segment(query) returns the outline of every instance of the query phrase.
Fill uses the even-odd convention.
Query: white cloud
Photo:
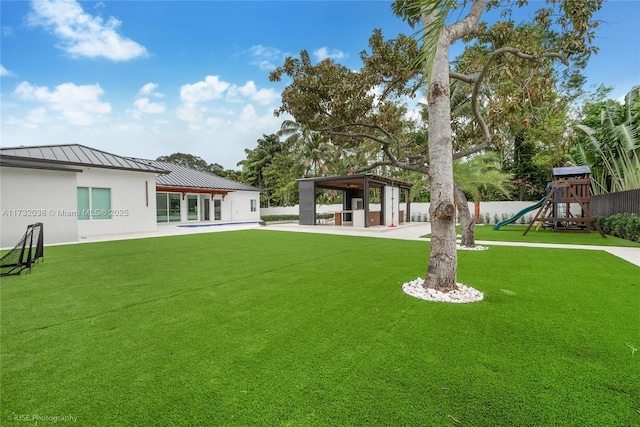
[[[14,75],[13,74],[13,73],[7,69],[2,65],[0,63],[0,76],[5,77]]]
[[[109,103],[102,102],[98,99],[105,93],[99,85],[82,85],[78,86],[72,83],[65,83],[57,86],[51,92],[47,86],[35,86],[25,81],[19,84],[14,91],[14,95],[22,99],[33,101],[40,103],[50,110],[55,112],[59,112],[66,121],[73,125],[88,125],[92,124],[102,116],[111,112],[111,107]],[[42,110],[40,108],[38,115],[43,116]]]
[[[136,107],[136,111],[143,113],[153,114],[157,114],[165,112],[165,105],[162,103],[155,103],[151,102],[148,98],[142,98],[134,101],[134,106]]]
[[[133,117],[137,119],[141,118],[143,114],[162,114],[166,109],[164,103],[152,102],[149,97],[157,98],[161,98],[165,96],[161,93],[157,92],[158,85],[150,82],[146,84],[139,90],[137,96],[139,97],[134,102],[134,110],[131,112]]]
[[[238,94],[261,105],[267,105],[272,103],[280,98],[280,94],[271,88],[266,88],[258,89],[253,81],[249,81],[240,87],[234,85],[229,91],[229,95],[232,97]]]
[[[188,123],[189,128],[193,130],[198,130],[202,128],[205,121],[204,113],[208,110],[204,107],[200,107],[197,103],[191,102],[187,102],[182,105],[176,110],[176,114],[178,118]]]
[[[29,23],[34,26],[41,26],[55,35],[60,40],[58,47],[74,57],[88,57],[92,58],[103,57],[113,61],[124,61],[148,55],[145,47],[132,40],[120,35],[117,31],[121,24],[119,20],[112,17],[105,21],[100,17],[93,16],[85,12],[77,1],[59,0],[33,0],[31,4],[32,10],[28,17]]]
[[[164,95],[156,91],[158,87],[158,85],[150,82],[146,84],[139,90],[138,95],[141,96],[146,96],[163,97]]]
[[[326,47],[322,47],[315,50],[313,54],[317,61],[321,61],[328,58],[336,60],[339,59],[343,59],[347,58],[347,54],[342,51],[337,49],[333,49]]]
[[[257,65],[261,70],[270,71],[274,69],[283,62],[286,55],[284,52],[276,48],[262,45],[254,45],[249,49],[249,53],[252,58],[254,58],[250,63],[253,65]]]
[[[180,96],[182,104],[176,111],[177,117],[186,122],[191,130],[197,130],[218,122],[226,116],[237,115],[234,105],[245,105],[249,102],[253,102],[261,106],[267,106],[280,99],[280,94],[271,88],[258,88],[252,80],[240,86],[221,80],[218,76],[207,76],[204,80],[191,84],[186,84],[181,87]]]
[[[218,76],[211,76],[209,75],[202,81],[197,82],[193,84],[186,84],[181,87],[180,94],[181,100],[186,103],[190,103],[210,101],[211,100],[221,98],[226,90],[231,86],[231,84],[220,80]]]

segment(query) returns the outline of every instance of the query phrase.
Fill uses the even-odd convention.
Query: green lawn
[[[544,243],[607,246],[640,247],[640,243],[638,243],[612,236],[608,236],[604,239],[598,232],[594,231],[589,233],[575,232],[554,232],[550,230],[541,229],[536,232],[533,226],[525,236],[522,235],[526,229],[527,225],[510,225],[504,226],[499,230],[494,230],[492,225],[480,225],[475,227],[475,240],[500,241]]]
[[[495,247],[483,252],[459,251],[459,280],[484,292],[485,301],[467,305],[435,303],[415,299],[401,292],[401,283],[423,275],[428,255],[428,242],[252,230],[51,247],[30,275],[1,279],[0,424],[34,425],[23,421],[27,417],[77,416],[77,425],[96,426],[206,425],[381,426],[615,426],[640,425],[640,351],[640,324],[638,320],[639,268],[604,252],[537,248]]]

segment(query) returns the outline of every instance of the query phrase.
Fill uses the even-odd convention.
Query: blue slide
[[[512,223],[516,221],[521,217],[527,213],[536,209],[539,209],[543,204],[546,199],[546,196],[539,201],[535,204],[520,211],[512,217],[502,221],[496,224],[493,229],[496,230],[500,230],[500,228],[504,226]]]

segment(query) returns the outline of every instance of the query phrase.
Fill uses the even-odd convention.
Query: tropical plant
[[[265,172],[276,156],[283,151],[283,145],[276,134],[265,135],[257,141],[259,145],[254,149],[245,149],[246,159],[238,162],[238,166],[242,166],[242,172],[241,177],[242,181],[249,184],[265,190],[261,195],[261,202],[263,206],[268,206],[272,203],[273,192],[271,188],[266,188]]]
[[[601,103],[598,113],[600,119],[596,122],[588,117],[581,124],[575,125],[582,133],[582,137],[565,158],[572,165],[588,165],[592,172],[592,190],[594,194],[600,194],[640,188],[640,86],[634,86],[625,97],[625,104],[621,105],[613,101]],[[591,126],[583,123],[590,122]]]
[[[281,129],[275,134],[284,139],[284,143],[286,148],[303,168],[303,174],[305,177],[312,176],[324,176],[330,174],[326,164],[329,156],[330,145],[323,139],[321,134],[313,131],[292,120],[285,120],[281,125]]]
[[[455,181],[466,194],[470,196],[472,201],[479,202],[485,200],[486,193],[496,194],[500,194],[504,197],[508,198],[510,194],[512,175],[501,170],[499,153],[492,151],[488,151],[483,153],[466,159],[456,160],[454,164],[453,172]]]

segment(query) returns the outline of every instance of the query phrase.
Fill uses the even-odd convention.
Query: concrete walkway
[[[398,227],[371,227],[363,229],[355,229],[351,227],[345,227],[329,225],[307,226],[301,226],[295,223],[279,223],[267,225],[264,229],[329,234],[334,234],[410,240],[424,240],[429,241],[430,239],[420,237],[431,233],[431,228],[429,223],[412,223],[396,226]],[[518,242],[484,241],[477,239],[476,244],[484,246],[510,246],[590,250],[595,250],[604,251],[627,261],[635,265],[640,267],[640,248],[635,248],[608,246],[580,245],[536,243]]]
[[[428,241],[430,240],[420,237],[431,233],[430,223],[405,223],[396,227],[378,226],[366,228],[355,228],[348,226],[325,225],[307,226],[300,225],[295,222],[287,223],[271,223],[266,226],[261,226],[258,222],[236,223],[166,224],[158,225],[157,230],[152,232],[96,236],[81,239],[78,243],[146,238],[201,233],[205,233],[251,229],[345,235],[420,241]],[[598,250],[607,252],[640,267],[640,248],[555,244],[516,242],[484,241],[476,241],[477,245],[488,246],[511,246],[591,250]]]

